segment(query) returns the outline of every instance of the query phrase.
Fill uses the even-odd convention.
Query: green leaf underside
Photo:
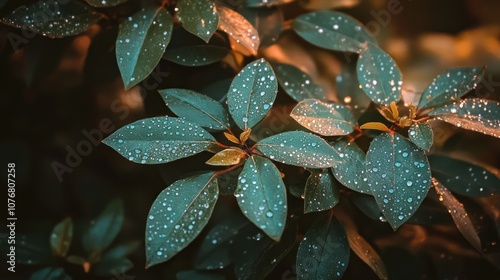
[[[408,131],[409,138],[414,144],[423,149],[429,151],[432,146],[433,142],[433,131],[431,126],[426,122],[421,122],[419,123],[413,123],[410,127]]]
[[[306,99],[311,99],[326,100],[325,93],[322,87],[314,83],[310,76],[298,68],[289,64],[277,63],[273,65],[280,85],[285,91],[288,95],[298,102],[302,101]]]
[[[461,68],[454,68],[448,70],[436,77],[423,93],[418,105],[418,108],[424,108],[435,107],[459,99],[459,98],[475,88],[483,76],[485,68],[483,67],[478,68],[468,67],[463,67]]]
[[[340,154],[345,163],[338,166],[332,169],[334,176],[340,183],[348,188],[361,193],[371,194],[366,173],[366,154],[353,142],[350,143],[345,140],[341,140],[331,144]]]
[[[90,5],[96,7],[112,7],[126,2],[130,0],[84,0]]]
[[[116,259],[101,260],[97,263],[91,266],[91,273],[98,276],[104,277],[108,277],[115,276],[117,272],[124,273],[134,267],[132,261],[126,258],[120,258]]]
[[[418,208],[425,197],[431,184],[431,174],[429,164],[425,152],[398,134],[383,133],[373,139],[366,156],[366,164],[368,183],[380,209],[381,209],[385,217],[395,230],[411,217]]]
[[[206,272],[200,271],[196,271],[190,270],[192,271],[181,271],[176,274],[176,279],[179,280],[195,280],[193,279],[200,280],[223,280],[227,279],[224,276],[217,274]]]
[[[356,125],[356,122],[351,122],[354,117],[351,117],[351,121],[347,120],[342,113],[350,112],[344,105],[336,104],[329,104],[313,99],[308,99],[298,103],[291,112],[290,116],[301,125],[313,132],[325,136],[333,136],[346,135],[351,133]]]
[[[248,7],[260,7],[267,6],[267,7],[271,6],[284,4],[289,3],[294,1],[296,0],[245,0],[245,5]]]
[[[146,232],[146,247],[147,267],[166,261],[182,250],[195,239],[207,223],[211,216],[219,194],[217,181],[214,177],[214,172],[208,172],[176,181],[160,193],[152,205],[147,219]]]
[[[50,242],[52,251],[56,256],[65,257],[70,247],[72,239],[73,233],[73,224],[71,218],[67,218],[56,225],[52,231],[50,238]]]
[[[456,102],[437,108],[429,113],[429,116],[431,116],[454,125],[458,127],[496,137],[500,139],[500,103],[494,101],[483,99],[466,99],[461,101]]]
[[[312,168],[329,168],[343,163],[342,159],[335,149],[334,149],[320,137],[306,132],[298,131],[291,131],[278,134],[264,139],[258,142],[255,147],[266,156],[273,160],[287,164],[301,167]]]
[[[363,49],[363,45],[367,42],[376,44],[374,39],[366,28],[355,19],[343,13],[331,11],[321,11],[317,12],[313,12],[297,17],[293,22],[292,26],[296,33],[311,44],[331,50],[339,51],[354,52],[359,53]]]
[[[434,181],[434,186],[436,191],[440,197],[440,201],[445,205],[453,219],[457,227],[460,232],[464,237],[477,251],[482,252],[482,248],[480,239],[476,230],[462,203],[459,202],[448,189],[446,189],[439,181]]]
[[[69,36],[77,35],[85,31],[102,17],[85,4],[74,1],[57,1],[49,0],[47,1],[39,1],[30,5],[21,7],[0,20],[2,22],[9,25],[26,30],[35,32],[51,38],[61,38]]]
[[[242,45],[249,50],[252,55],[256,55],[260,44],[260,39],[258,33],[251,23],[238,13],[230,9],[220,5],[217,5],[217,11],[219,14],[219,29],[223,31],[233,38],[234,40]]]
[[[91,253],[97,251],[101,252],[111,244],[120,231],[124,220],[124,210],[123,201],[117,199],[108,204],[102,213],[92,222],[90,227],[83,236],[82,242],[87,253]]]
[[[176,115],[205,128],[208,128],[214,130],[226,130],[230,128],[229,115],[226,109],[218,102],[204,95],[190,90],[182,89],[167,89],[158,91],[167,105]]]
[[[333,177],[327,169],[322,170],[314,170],[307,180],[305,188],[304,197],[304,213],[317,212],[327,210],[332,208],[339,202],[340,196],[338,185]]]
[[[243,130],[254,126],[266,116],[273,104],[277,93],[277,82],[273,71],[268,62],[264,59],[260,59],[250,63],[241,70],[233,80],[227,95],[227,99],[229,110],[236,124]]]
[[[349,260],[350,252],[348,241],[343,228],[339,222],[331,215],[325,215],[311,226],[305,235],[299,246],[296,260],[297,264],[297,279],[301,280],[324,279],[340,279],[345,271]]]
[[[212,45],[192,45],[194,46],[189,46],[168,50],[164,53],[162,57],[167,60],[184,66],[203,66],[215,63],[225,57],[230,51],[229,49],[223,47]]]
[[[209,0],[180,0],[177,4],[177,15],[184,29],[197,36],[207,43],[218,27],[219,19],[217,11],[213,2]]]
[[[433,155],[429,157],[429,162],[431,166],[432,175],[447,188],[456,193],[467,196],[478,197],[490,196],[491,194],[500,192],[500,179],[494,174],[479,166],[460,160],[445,156]]]
[[[247,218],[274,240],[279,241],[284,229],[286,219],[287,209],[286,190],[279,171],[269,159],[258,156],[253,156],[248,158],[238,178],[238,184],[235,193],[239,207]]]
[[[200,127],[183,119],[165,116],[163,117],[156,117],[140,120],[127,125],[119,129],[103,141],[107,145],[113,148],[124,157],[136,163],[149,164],[153,164],[166,163],[202,152],[212,144],[216,140],[210,134]]]
[[[368,44],[368,47],[362,51],[357,62],[357,74],[361,87],[372,101],[380,105],[389,106],[392,101],[397,103],[401,98],[401,90],[402,80],[401,73],[394,61],[387,53],[378,47],[372,44]]]
[[[171,38],[173,25],[172,18],[166,9],[161,7],[150,7],[141,10],[129,17],[120,25],[118,37],[116,43],[116,56],[121,75],[126,88],[130,88],[145,79],[153,70],[157,65],[161,58]]]
[[[32,280],[51,280],[55,279],[60,280],[71,280],[72,278],[66,274],[63,268],[46,267],[37,271],[36,271],[31,275],[29,279]]]

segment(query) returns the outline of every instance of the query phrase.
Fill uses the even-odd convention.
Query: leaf
[[[366,154],[353,142],[348,142],[344,140],[341,140],[331,144],[340,154],[345,163],[346,164],[341,164],[332,169],[333,174],[340,183],[348,188],[361,193],[371,194],[371,191],[367,181],[366,168]]]
[[[251,24],[243,16],[236,12],[230,9],[220,5],[217,5],[216,7],[219,14],[219,29],[223,31],[233,38],[237,42],[243,45],[247,49],[249,50],[252,55],[256,55],[260,44],[259,34]]]
[[[339,110],[341,108],[348,110],[343,105],[337,104],[329,104],[313,99],[308,99],[298,103],[291,112],[290,116],[301,125],[313,132],[325,136],[332,136],[347,135],[353,132],[356,122],[353,123],[347,120]]]
[[[378,47],[372,44],[369,44],[361,53],[357,62],[357,73],[360,85],[364,91],[372,101],[380,105],[389,106],[391,102],[398,102],[401,98],[402,75],[398,67],[390,56],[384,51]]]
[[[358,0],[308,0],[303,7],[309,10],[324,10],[338,8],[349,8],[358,5],[360,1]]]
[[[90,5],[96,7],[113,7],[126,2],[129,0],[84,0]]]
[[[133,268],[134,264],[130,260],[126,258],[117,258],[119,259],[114,259],[100,260],[97,264],[92,265],[91,269],[91,273],[97,276],[103,277],[107,277],[119,275],[125,275],[125,272]]]
[[[72,241],[73,231],[73,224],[71,218],[67,218],[58,224],[57,224],[52,231],[50,238],[50,240],[52,251],[56,256],[65,257],[70,247]]]
[[[127,125],[119,129],[102,141],[103,142],[131,161],[144,164],[154,164],[170,162],[182,158],[187,157],[202,152],[212,144],[216,140],[210,134],[200,127],[183,119],[164,116],[166,117],[156,117],[140,120]]]
[[[148,7],[134,14],[126,20],[120,25],[118,37],[116,43],[116,56],[121,75],[126,89],[128,89],[144,80],[153,70],[157,65],[161,58],[170,40],[172,34],[173,22],[171,17],[165,8],[159,7]]]
[[[425,90],[420,99],[418,106],[419,109],[426,108],[435,107],[458,99],[470,91],[476,88],[477,85],[484,75],[485,67],[473,68],[475,67],[463,67],[461,68],[454,68],[448,70],[436,77],[430,85]]]
[[[457,227],[460,232],[464,237],[478,252],[482,252],[482,248],[480,239],[477,232],[462,203],[459,202],[448,189],[447,189],[437,180],[433,179],[433,184],[436,191],[439,196],[439,200],[445,205],[452,217]]]
[[[433,142],[433,131],[430,125],[426,122],[421,122],[419,123],[413,123],[410,127],[408,133],[410,140],[419,147],[425,150],[429,151],[432,146]]]
[[[284,18],[283,9],[275,6],[263,8],[242,7],[238,8],[238,12],[250,22],[254,27],[259,35],[260,43],[259,47],[264,48],[272,45],[277,42],[278,39],[283,30],[284,26]]]
[[[304,213],[318,212],[328,210],[332,208],[339,202],[340,196],[338,186],[333,177],[327,169],[319,171],[313,171],[307,180],[305,188],[304,197]]]
[[[264,139],[258,142],[255,147],[266,156],[273,160],[291,165],[308,168],[329,168],[343,163],[342,159],[338,153],[321,138],[312,134],[300,131],[292,131],[278,134]]]
[[[264,7],[264,6],[268,7],[276,5],[280,5],[290,3],[296,1],[294,0],[245,0],[245,5],[248,7]]]
[[[39,270],[35,272],[31,275],[30,280],[71,280],[72,278],[68,275],[65,272],[63,268],[46,267],[44,268]]]
[[[273,65],[280,85],[285,91],[288,95],[298,102],[308,99],[326,100],[325,93],[323,88],[314,83],[310,76],[298,68],[289,64],[277,63]]]
[[[360,85],[358,80],[357,73],[357,66],[353,63],[345,65],[336,78],[336,87],[338,99],[351,108],[351,109],[357,116],[361,116],[368,108],[371,104],[371,100],[359,86]]]
[[[82,241],[84,247],[87,253],[101,252],[108,247],[119,233],[124,220],[124,208],[122,200],[117,199],[109,203],[101,214],[97,218],[92,221],[90,226],[83,236]]]
[[[176,277],[177,280],[194,280],[192,279],[201,280],[222,280],[227,279],[223,276],[218,274],[206,272],[198,271],[190,270],[192,271],[183,271],[177,272]]]
[[[241,143],[239,139],[233,135],[227,132],[224,132],[225,137],[231,142],[236,144],[240,144]]]
[[[456,193],[467,196],[478,197],[483,197],[490,196],[491,194],[500,192],[500,178],[480,166],[460,160],[445,156],[437,155],[433,155],[429,157],[432,174],[438,181],[443,183],[447,188]]]
[[[245,130],[254,126],[266,116],[272,106],[277,94],[277,82],[273,71],[268,62],[264,59],[259,59],[249,64],[242,69],[233,80],[227,96],[227,101],[229,109],[234,121],[241,129]]]
[[[245,216],[253,223],[262,230],[270,237],[276,241],[279,241],[283,232],[286,220],[287,208],[286,190],[279,171],[269,159],[258,156],[253,156],[248,158],[238,178],[238,184],[235,193],[239,206]]]
[[[353,18],[343,13],[332,11],[319,11],[309,13],[298,17],[294,20],[292,26],[295,32],[304,39],[313,45],[331,50],[339,51],[352,52],[358,53],[362,51],[364,44],[369,43],[376,44],[375,40],[366,28],[359,22]]]
[[[229,115],[226,109],[218,102],[209,97],[190,90],[182,89],[166,89],[158,91],[170,110],[180,117],[206,128],[214,130],[226,130],[230,128]]]
[[[219,23],[219,17],[214,3],[208,0],[181,0],[176,4],[178,20],[182,23],[183,28],[207,42],[216,31]]]
[[[499,138],[500,138],[500,113],[500,103],[494,101],[483,99],[466,99],[464,100],[455,102],[435,109],[429,113],[429,115],[438,119],[452,124],[459,127],[481,133]]]
[[[176,181],[160,193],[153,203],[148,216],[146,228],[146,247],[147,267],[167,261],[183,249],[197,237],[209,220],[218,197],[218,187],[217,180],[214,178],[215,172],[208,172]]]
[[[100,259],[101,261],[105,260],[109,260],[125,258],[127,256],[131,254],[139,248],[141,244],[141,242],[137,241],[133,241],[123,244],[119,245],[109,250],[102,255]]]
[[[227,55],[229,54],[230,50],[226,48],[218,46],[212,45],[192,45],[168,50],[163,54],[162,58],[180,65],[187,66],[203,66],[212,64],[221,60]]]
[[[228,148],[219,152],[209,159],[206,163],[206,164],[216,166],[228,166],[235,165],[240,163],[241,159],[246,157],[246,152],[238,148]]]
[[[251,134],[251,129],[249,128],[245,130],[244,130],[240,135],[239,139],[241,143],[245,143],[247,141]]]
[[[431,184],[431,176],[429,164],[425,152],[398,134],[392,134],[384,133],[374,138],[366,155],[366,163],[368,183],[380,209],[381,209],[385,217],[394,229],[396,229],[412,216],[418,208],[425,197]]]
[[[387,132],[391,132],[391,130],[384,124],[380,122],[367,122],[360,126],[360,129],[369,129],[382,131]]]
[[[60,38],[77,35],[85,31],[100,19],[101,15],[82,3],[74,1],[49,0],[47,1],[39,1],[30,5],[21,7],[2,19],[0,21],[4,23],[21,29],[38,33],[51,38]]]
[[[299,246],[296,260],[297,266],[297,279],[340,279],[346,270],[350,255],[350,251],[347,239],[344,230],[339,222],[334,218],[332,214],[325,215],[311,226],[305,235]]]

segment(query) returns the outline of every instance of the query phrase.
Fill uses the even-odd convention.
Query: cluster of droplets
[[[327,169],[325,172],[319,173],[314,173],[308,178],[305,189],[304,194],[305,198],[304,207],[305,213],[322,211],[330,209],[334,207],[339,201],[339,193],[337,187],[334,182],[332,177]]]
[[[366,174],[366,160],[365,153],[354,143],[349,143],[346,141],[339,141],[332,145],[338,151],[340,156],[346,163],[342,164],[332,169],[333,173],[338,181],[347,187],[356,191],[369,194],[371,193]]]
[[[408,131],[408,135],[411,141],[421,148],[429,151],[433,143],[433,131],[431,127],[428,123],[424,122],[420,122],[422,123],[415,123],[411,125]]]
[[[322,100],[325,98],[325,94],[323,88],[317,85],[312,81],[311,77],[294,66],[286,64],[279,64],[273,69],[275,69],[278,80],[280,84],[287,93],[289,95],[294,99],[299,102],[309,98]]]
[[[218,14],[214,4],[210,1],[206,0],[201,0],[193,1],[185,0],[183,1],[179,1],[175,10],[176,10],[179,21],[182,22],[184,28],[192,33],[197,35],[205,41],[208,41],[217,28],[218,26]]]
[[[228,8],[221,6],[217,6],[217,10],[219,14],[219,28],[233,38],[236,42],[241,44],[247,48],[253,55],[256,55],[258,48],[260,44],[260,39],[257,31],[243,16],[236,12]]]

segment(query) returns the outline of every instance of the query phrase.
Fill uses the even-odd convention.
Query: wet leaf
[[[213,2],[209,0],[180,0],[177,4],[177,15],[180,22],[181,22],[184,29],[197,36],[206,42],[208,42],[211,37],[217,29],[219,23],[219,19],[217,11]]]
[[[500,103],[494,101],[483,99],[466,99],[464,100],[455,102],[435,109],[429,113],[429,115],[438,119],[452,124],[459,127],[481,133],[499,138],[500,138],[500,113]]]
[[[222,280],[227,279],[223,276],[218,274],[200,271],[196,271],[193,270],[189,271],[181,271],[176,274],[176,279],[179,280],[194,280],[192,279],[201,280]]]
[[[90,5],[96,7],[111,7],[116,6],[123,3],[127,2],[129,0],[84,0]]]
[[[257,55],[257,53],[260,43],[259,35],[251,23],[246,20],[243,16],[236,12],[230,9],[223,6],[217,5],[217,10],[219,14],[219,29],[223,31],[233,38],[236,42],[242,45],[249,50],[252,55]]]
[[[149,164],[156,164],[169,162],[196,154],[202,152],[212,144],[216,140],[210,134],[200,127],[183,119],[164,116],[166,117],[156,117],[140,120],[127,125],[117,130],[102,142],[113,148],[124,157],[136,163]]]
[[[358,0],[307,0],[305,5],[304,3],[304,8],[311,10],[324,10],[338,8],[349,8],[358,5],[360,1]]]
[[[332,214],[325,215],[311,226],[305,235],[299,246],[296,260],[297,264],[297,279],[340,279],[345,271],[349,260],[350,252],[348,241],[343,228],[339,222],[334,218]]]
[[[445,188],[441,183],[434,179],[433,180],[434,188],[439,196],[439,200],[443,202],[446,207],[451,215],[457,227],[460,232],[464,237],[478,252],[482,252],[482,248],[480,239],[476,230],[462,203],[459,202],[448,189]]]
[[[418,105],[419,108],[426,108],[435,107],[453,101],[457,100],[464,95],[475,88],[482,78],[484,73],[485,68],[483,67],[476,68],[472,67],[463,67],[461,68],[454,68],[446,71],[435,78],[431,84],[427,87],[422,96]]]
[[[353,18],[343,13],[332,11],[321,11],[317,12],[313,12],[297,17],[293,22],[292,26],[296,33],[311,44],[331,50],[360,53],[363,49],[363,45],[367,42],[376,44],[375,40],[366,28],[359,22]]]
[[[153,203],[150,210],[147,220],[146,231],[146,247],[147,267],[167,261],[183,249],[197,237],[209,220],[218,197],[218,186],[217,181],[214,177],[215,172],[208,172],[176,181],[160,193]]]
[[[46,267],[44,268],[34,272],[29,279],[32,280],[71,280],[72,278],[68,275],[65,272],[63,268]]]
[[[388,107],[392,101],[397,103],[401,98],[402,75],[398,67],[390,56],[384,51],[378,47],[372,44],[369,44],[361,53],[357,62],[357,72],[360,85],[364,91],[373,102]]]
[[[56,256],[65,257],[70,247],[72,241],[73,231],[73,224],[71,218],[67,218],[56,225],[52,231],[50,238],[50,240],[52,251]]]
[[[171,111],[178,116],[203,127],[214,130],[226,130],[230,128],[229,115],[226,109],[218,102],[207,96],[190,90],[182,89],[166,89],[158,91]]]
[[[248,7],[258,7],[279,5],[293,2],[296,0],[245,0],[245,5]]]
[[[305,188],[304,197],[304,213],[318,212],[330,209],[334,207],[339,201],[340,197],[339,188],[338,184],[328,170],[327,168],[323,170],[317,170],[313,171],[307,180]]]
[[[445,156],[437,155],[433,155],[429,157],[432,174],[438,181],[444,184],[447,188],[456,193],[467,196],[478,197],[483,197],[500,192],[500,179],[494,174],[485,169],[480,166],[460,160]]]
[[[116,259],[111,259],[101,260],[97,263],[91,266],[90,272],[94,275],[102,277],[108,277],[118,275],[125,274],[125,272],[133,268],[134,264],[129,259],[125,258],[120,258]]]
[[[75,1],[50,0],[46,1],[39,1],[30,5],[20,7],[10,14],[0,20],[1,22],[21,29],[38,33],[51,38],[60,38],[77,35],[85,31],[100,19],[101,15],[93,10],[85,4]]]
[[[351,133],[356,125],[356,121],[352,122],[355,117],[351,117],[351,120],[346,120],[343,114],[350,111],[342,105],[338,104],[329,104],[313,99],[308,99],[298,103],[291,112],[290,116],[301,125],[313,132],[325,136],[333,136],[346,135]]]
[[[124,208],[122,200],[116,199],[109,203],[101,214],[91,222],[91,224],[87,231],[83,234],[82,242],[86,252],[90,254],[94,252],[101,252],[107,248],[114,240],[120,231],[124,220]]]
[[[119,245],[105,252],[101,257],[101,261],[104,260],[108,260],[125,258],[127,256],[131,254],[140,247],[141,243],[141,242],[137,241],[134,241]]]
[[[172,18],[165,8],[159,7],[149,7],[138,12],[129,17],[120,25],[118,37],[116,43],[116,56],[121,75],[126,89],[128,89],[144,80],[153,70],[157,65],[161,58],[170,40],[172,33],[173,23]]]
[[[415,144],[421,148],[425,150],[429,151],[432,146],[433,142],[433,131],[430,125],[426,122],[422,122],[418,123],[413,123],[410,127],[408,133],[410,140]]]
[[[310,76],[298,68],[289,64],[277,63],[273,65],[280,85],[285,91],[288,95],[298,102],[308,99],[316,99],[325,101],[326,97],[323,88],[318,85],[314,83]]]
[[[216,154],[207,161],[206,164],[216,166],[229,166],[237,164],[239,164],[242,158],[246,156],[246,152],[238,148],[229,148],[221,151]]]
[[[268,62],[264,59],[259,59],[249,64],[242,69],[233,80],[227,96],[227,100],[230,112],[235,122],[241,129],[245,130],[254,126],[266,116],[272,106],[277,94],[277,82],[273,71]]]
[[[266,158],[258,156],[253,156],[248,158],[238,178],[238,184],[235,193],[239,206],[246,217],[254,224],[265,232],[268,236],[277,241],[279,241],[283,232],[286,220],[287,208],[286,190],[279,171],[273,163]]]
[[[429,164],[425,152],[398,134],[392,134],[384,133],[374,138],[366,155],[366,163],[368,183],[380,209],[381,209],[385,217],[395,230],[412,216],[418,208],[425,197],[431,184],[431,174]]]
[[[354,113],[358,116],[362,115],[371,104],[371,100],[359,86],[359,82],[357,76],[357,71],[355,63],[349,63],[351,64],[344,65],[344,67],[336,78],[336,87],[337,91],[338,99],[351,108]]]
[[[343,163],[342,159],[335,149],[334,149],[320,137],[306,132],[298,131],[291,131],[278,134],[264,139],[258,142],[255,147],[266,156],[273,160],[287,164],[301,167],[312,168],[326,168],[336,166]]]
[[[366,154],[353,142],[350,143],[345,140],[341,140],[331,144],[340,154],[345,163],[331,169],[336,179],[343,185],[355,191],[363,193],[370,194],[371,191],[367,181],[366,170]]]
[[[391,132],[391,130],[384,124],[380,122],[367,122],[360,126],[360,129],[366,129],[377,130],[387,132]]]
[[[275,43],[278,39],[283,30],[284,26],[284,20],[283,9],[276,7],[256,8],[240,7],[238,10],[241,15],[247,19],[252,25],[256,29],[260,39],[260,43],[259,47],[264,48],[269,46]]]
[[[223,47],[212,45],[192,45],[165,51],[162,57],[167,60],[176,63],[180,65],[189,66],[203,66],[215,63],[223,59],[230,51],[229,49]]]

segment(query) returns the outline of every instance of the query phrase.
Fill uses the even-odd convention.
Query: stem
[[[227,149],[232,147],[230,146],[228,146],[223,144],[219,142],[215,142],[214,144],[222,148]]]
[[[222,175],[230,172],[242,166],[244,164],[240,163],[239,164],[232,166],[231,167],[224,170],[222,170],[215,172],[214,177]]]

